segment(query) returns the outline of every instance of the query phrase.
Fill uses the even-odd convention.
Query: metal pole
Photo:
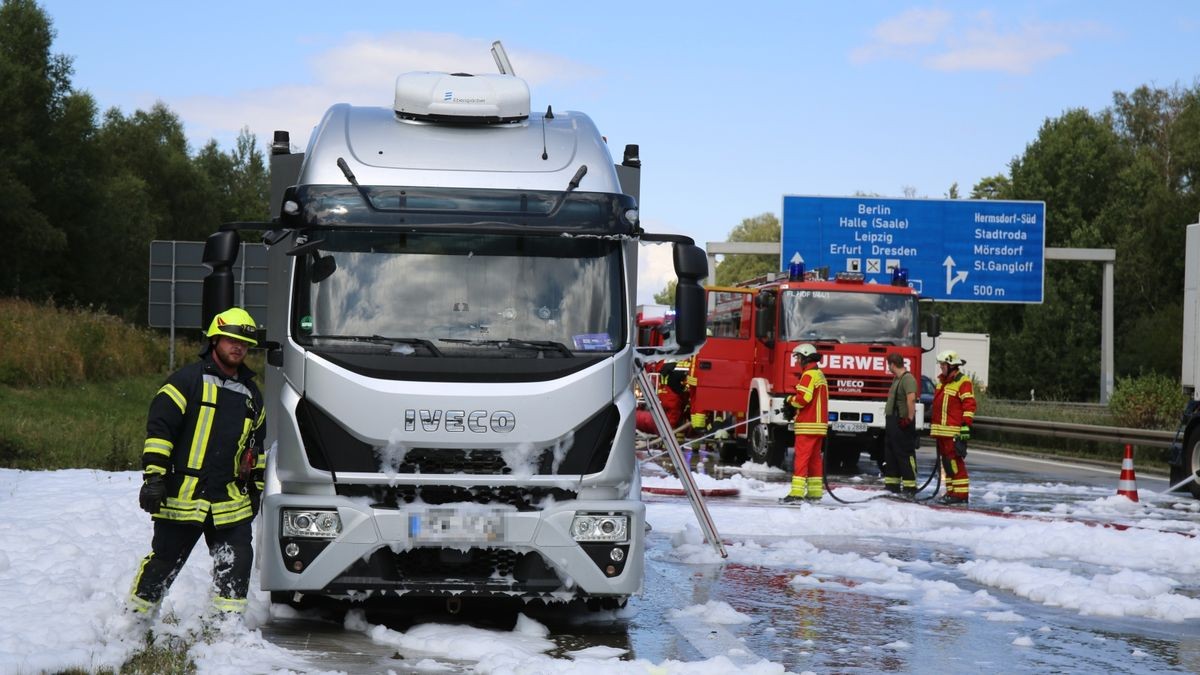
[[[175,367],[175,337],[176,291],[176,249],[178,242],[173,240],[171,244],[172,257],[171,274],[170,294],[171,298],[170,307],[170,323],[169,328],[170,332],[169,345],[169,371],[174,371]]]
[[[1100,403],[1108,404],[1114,385],[1114,269],[1115,265],[1113,261],[1104,262],[1103,277],[1102,322]]]
[[[243,242],[240,246],[240,262],[241,272],[239,282],[239,300],[238,307],[246,308],[245,301],[246,269],[246,243]]]
[[[645,371],[644,364],[639,360],[635,361],[635,371],[637,380],[642,392],[645,403],[653,418],[670,456],[699,523],[705,536],[718,554],[723,558],[728,556],[716,530],[715,525],[706,507],[672,428]]]

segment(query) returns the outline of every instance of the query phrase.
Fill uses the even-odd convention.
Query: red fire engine
[[[695,382],[690,401],[692,413],[706,413],[714,425],[737,426],[731,431],[738,442],[722,445],[722,460],[736,462],[745,451],[751,460],[788,469],[785,459],[794,442],[790,423],[782,414],[785,397],[793,392],[797,377],[792,351],[797,344],[812,343],[821,355],[820,367],[828,380],[830,405],[826,454],[831,470],[853,470],[863,449],[879,463],[883,451],[884,406],[892,379],[885,362],[889,352],[900,351],[910,371],[919,376],[922,350],[918,308],[918,293],[909,286],[905,275],[897,274],[891,286],[864,282],[862,275],[840,274],[830,282],[811,272],[800,280],[788,280],[787,275],[773,275],[741,287],[711,287],[707,289],[709,339],[694,358]],[[929,316],[929,336],[936,337],[939,331],[937,315]],[[923,425],[923,411],[920,402],[915,423]]]

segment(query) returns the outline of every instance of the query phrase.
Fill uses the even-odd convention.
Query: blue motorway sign
[[[1043,301],[1045,203],[1028,201],[889,199],[865,197],[828,197],[784,196],[783,203],[781,269],[789,269],[789,263],[802,262],[807,270],[828,266],[831,275],[843,271],[863,273],[868,282],[891,283],[893,267],[906,270],[910,284],[924,296],[942,301],[1036,303]]]

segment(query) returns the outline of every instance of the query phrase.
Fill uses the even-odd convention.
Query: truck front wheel
[[[1200,426],[1195,426],[1188,432],[1183,448],[1182,465],[1183,473],[1179,480],[1186,478],[1189,474],[1194,476],[1200,468]],[[1200,479],[1191,481],[1185,486],[1194,498],[1200,499]]]
[[[786,430],[754,418],[758,417],[759,413],[756,406],[751,409],[750,418],[755,421],[749,422],[747,436],[748,451],[752,461],[783,469],[790,470],[785,464],[785,459],[790,437]]]

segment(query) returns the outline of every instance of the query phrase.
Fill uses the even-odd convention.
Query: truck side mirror
[[[237,259],[240,245],[240,236],[236,230],[221,230],[210,235],[206,240],[202,260],[205,265],[211,268],[211,272],[203,279],[201,327],[206,330],[215,315],[233,306],[234,292],[234,281],[231,267]]]
[[[775,294],[771,292],[762,292],[755,299],[755,337],[767,345],[772,346],[775,340]]]
[[[940,315],[932,313],[927,316],[927,323],[928,329],[926,332],[930,338],[935,338],[939,336],[941,332],[940,329]]]
[[[673,247],[674,266],[678,281],[675,293],[675,340],[679,347],[679,353],[691,353],[702,345],[706,338],[705,328],[707,311],[705,292],[700,282],[708,276],[707,256],[704,250],[694,245],[676,243]]]

